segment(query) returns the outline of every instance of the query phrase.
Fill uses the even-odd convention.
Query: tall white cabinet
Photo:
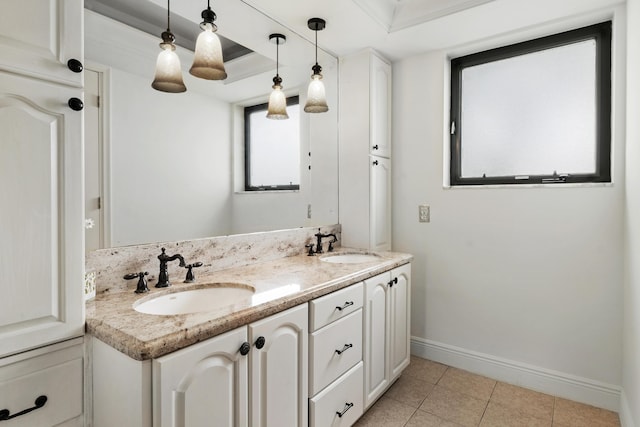
[[[75,0],[5,0],[0,3],[0,127],[2,134],[0,146],[0,221],[3,230],[0,242],[0,279],[4,295],[0,302],[0,410],[7,409],[11,415],[33,406],[38,387],[29,387],[29,366],[44,366],[38,373],[39,381],[49,381],[49,374],[58,381],[57,388],[71,390],[70,399],[82,399],[82,351],[71,349],[60,352],[55,345],[48,349],[44,346],[84,335],[84,307],[82,290],[84,257],[83,244],[83,178],[82,113],[81,109],[83,77],[77,66],[83,62],[82,3]],[[82,400],[69,406],[63,402],[64,396],[42,391],[48,400],[43,407],[10,421],[14,425],[38,425],[61,424],[82,414]],[[60,404],[68,406],[60,417],[46,418]]]
[[[343,246],[382,250],[391,250],[391,65],[375,51],[368,49],[356,54],[340,58],[340,103],[339,120],[340,158],[339,173],[340,191],[339,195],[340,211],[340,222],[343,226],[342,239]]]

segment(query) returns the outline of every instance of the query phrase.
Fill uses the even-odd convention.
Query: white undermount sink
[[[169,315],[186,314],[206,312],[232,305],[245,298],[250,297],[254,294],[255,288],[249,285],[234,283],[216,283],[201,288],[170,293],[153,298],[134,304],[132,308],[141,313],[159,315]]]
[[[321,261],[332,263],[353,264],[369,262],[381,260],[379,256],[374,254],[354,253],[347,253],[345,254],[338,254],[322,257]]]

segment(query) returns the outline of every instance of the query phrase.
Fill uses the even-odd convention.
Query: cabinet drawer
[[[83,353],[81,345],[75,347],[19,361],[0,368],[0,410],[8,409],[11,415],[35,406],[36,399],[40,396],[46,396],[46,402],[43,406],[31,412],[3,422],[3,427],[34,426],[44,427],[60,425],[64,422],[82,416],[83,410]]]
[[[334,321],[344,317],[362,307],[363,303],[363,295],[364,291],[362,282],[348,287],[316,299],[310,302],[310,330],[313,332]]]
[[[316,394],[342,374],[359,362],[362,358],[362,308],[322,329],[311,334],[309,352],[311,356],[310,369],[310,395]]]
[[[353,425],[356,421],[363,413],[363,361],[359,363],[336,381],[316,396],[310,399],[310,427],[345,427]],[[342,417],[337,414],[342,412]]]

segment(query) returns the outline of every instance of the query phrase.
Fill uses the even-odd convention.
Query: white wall
[[[640,258],[640,92],[640,26],[640,0],[627,0],[628,24],[627,67],[627,87],[626,168],[626,213],[625,221],[626,233],[625,258],[624,327],[623,378],[623,396],[620,414],[625,427],[640,426]]]
[[[229,202],[231,182],[230,149],[230,104],[190,91],[178,95],[159,92],[151,88],[150,80],[112,68],[110,85],[111,91],[111,217],[112,245],[117,246],[162,241],[179,240],[226,234],[230,228],[231,206]]]
[[[413,253],[412,331],[415,351],[452,364],[491,370],[477,361],[502,363],[515,369],[492,372],[509,381],[617,410],[618,387],[621,383],[623,231],[624,45],[624,26],[615,22],[614,87],[613,185],[493,188],[443,188],[443,174],[447,173],[444,148],[447,143],[449,82],[447,52],[439,51],[418,55],[394,64],[393,249]],[[418,223],[417,206],[425,203],[431,205],[431,223]],[[479,50],[512,42],[522,35],[510,34],[498,40],[484,41]],[[553,387],[543,381],[544,374],[549,374],[568,387]],[[586,386],[585,394],[567,385],[573,377]],[[527,28],[528,34],[545,34],[550,28]],[[525,367],[538,374],[527,378]],[[554,32],[564,26],[554,22]]]

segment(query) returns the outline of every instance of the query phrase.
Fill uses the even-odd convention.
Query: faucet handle
[[[189,264],[184,266],[187,270],[186,279],[185,277],[184,283],[193,283],[195,280],[195,276],[192,270],[194,268],[200,267],[204,264],[201,262],[197,262],[195,263]]]
[[[308,248],[308,256],[314,256],[314,244],[308,244],[304,246],[306,247],[304,248]]]
[[[138,272],[140,273],[136,273],[126,274],[123,278],[126,280],[131,280],[137,278],[139,279],[137,285],[137,289],[136,287],[135,293],[145,293],[149,291],[145,277],[145,276],[149,274],[148,272]]]

